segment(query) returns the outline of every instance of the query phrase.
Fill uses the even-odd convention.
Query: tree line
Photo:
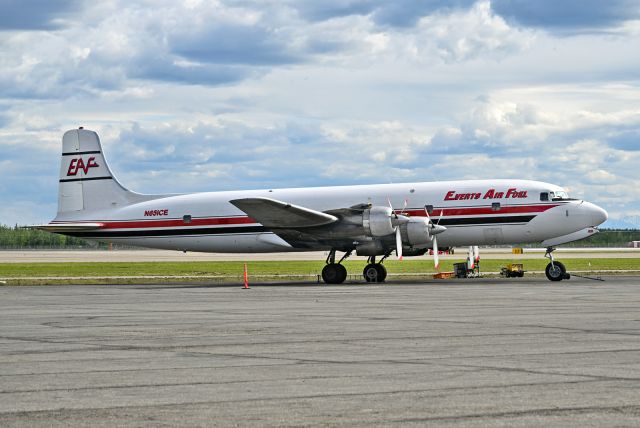
[[[99,245],[79,238],[66,236],[33,229],[27,229],[21,228],[17,225],[13,227],[0,225],[0,249],[71,249],[98,248]]]
[[[640,241],[640,230],[636,229],[601,229],[600,232],[586,239],[567,244],[563,244],[564,247],[627,247],[631,241]]]
[[[107,248],[107,244],[101,244],[77,238],[46,232],[40,230],[19,228],[17,225],[13,227],[0,225],[0,249],[88,249]],[[640,230],[632,229],[605,229],[587,239],[564,245],[562,246],[579,247],[626,247],[632,241],[640,241]],[[127,246],[113,246],[116,248],[132,248]],[[529,247],[536,245],[527,245]]]

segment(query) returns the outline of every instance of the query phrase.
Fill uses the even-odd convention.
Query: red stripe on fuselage
[[[103,229],[138,228],[176,227],[203,226],[233,225],[244,224],[254,224],[258,223],[254,219],[247,217],[231,217],[229,218],[193,218],[189,223],[185,222],[181,219],[173,220],[158,220],[136,221],[121,221],[105,222]]]
[[[218,217],[216,218],[192,218],[188,224],[181,219],[150,220],[112,221],[100,220],[99,222],[104,224],[101,229],[126,229],[133,228],[137,229],[154,228],[182,227],[203,226],[217,226],[251,224],[259,224],[257,221],[249,217]],[[560,204],[538,204],[536,205],[508,206],[502,206],[499,210],[495,211],[490,207],[470,207],[448,208],[441,209],[435,208],[431,216],[439,219],[441,211],[443,217],[479,215],[492,214],[490,215],[525,213],[534,213],[543,212]],[[425,216],[425,211],[421,209],[406,210],[405,213],[411,216]],[[63,224],[66,222],[52,222],[52,224]],[[86,222],[96,222],[92,220]]]
[[[433,212],[429,215],[439,217],[442,211],[442,217],[477,215],[491,214],[496,215],[496,214],[535,213],[542,212],[555,207],[559,204],[540,204],[538,205],[510,206],[501,206],[499,210],[494,211],[491,207],[475,207],[453,208],[434,208]],[[410,210],[405,212],[412,216],[425,216],[425,210]]]

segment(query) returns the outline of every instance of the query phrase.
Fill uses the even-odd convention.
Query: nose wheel
[[[545,270],[545,274],[547,278],[551,281],[560,281],[564,279],[570,279],[570,275],[566,271],[566,267],[560,262],[554,261],[552,253],[556,249],[552,247],[548,247],[545,256],[550,259],[550,263],[546,266]]]

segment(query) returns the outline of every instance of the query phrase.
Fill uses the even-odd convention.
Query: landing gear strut
[[[326,284],[341,284],[346,280],[347,276],[347,272],[345,267],[340,263],[351,255],[352,251],[348,251],[336,264],[335,259],[335,254],[336,250],[332,249],[329,254],[326,260],[326,264],[322,271],[322,278]]]
[[[363,271],[363,276],[367,282],[384,282],[386,278],[387,274],[386,268],[382,264],[389,254],[387,254],[381,259],[379,263],[376,263],[375,256],[370,256],[368,259],[368,263],[365,267]]]
[[[554,261],[552,252],[556,249],[552,247],[548,247],[544,256],[550,259],[550,263],[546,266],[545,273],[547,277],[550,281],[560,281],[564,279],[570,279],[570,274],[567,273],[564,265],[560,262]]]

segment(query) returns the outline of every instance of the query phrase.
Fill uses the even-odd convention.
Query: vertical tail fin
[[[71,212],[101,210],[119,207],[146,200],[154,199],[154,196],[141,195],[130,191],[120,184],[111,171],[103,154],[98,134],[81,128],[68,131],[64,134],[62,144],[62,155],[59,182],[58,215]]]

